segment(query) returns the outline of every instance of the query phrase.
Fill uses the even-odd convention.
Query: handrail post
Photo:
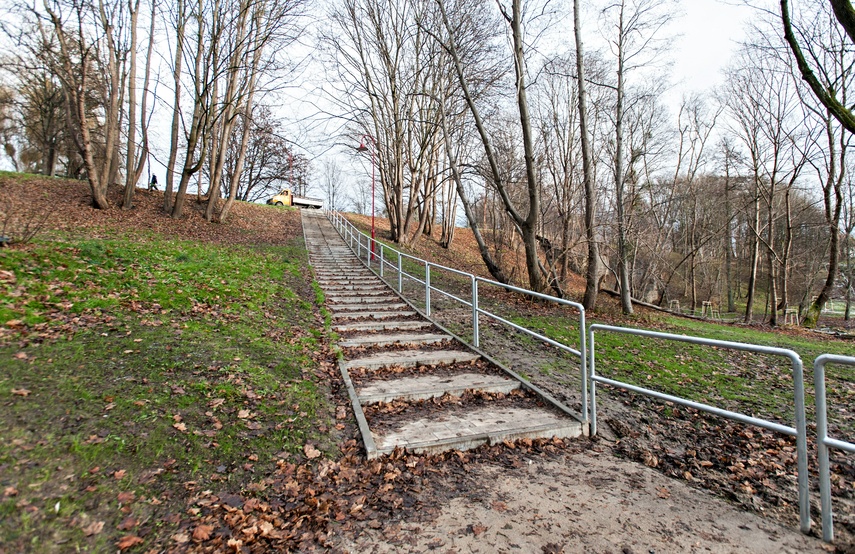
[[[425,264],[425,290],[426,310],[426,314],[429,318],[431,315],[431,296],[430,273],[430,263],[426,261]]]
[[[588,360],[590,369],[589,374],[590,381],[589,385],[590,389],[590,395],[588,400],[590,408],[590,426],[589,433],[593,438],[597,433],[597,417],[596,394],[596,381],[594,380],[595,372],[595,348],[594,329],[590,329],[589,334],[588,349]]]
[[[397,260],[398,282],[398,292],[402,294],[402,256],[399,250],[397,253]]]
[[[819,356],[814,363],[814,379],[816,415],[817,449],[821,503],[822,534],[825,542],[832,542],[834,537],[832,511],[830,473],[828,446],[825,442],[828,436],[827,423],[827,410],[825,384],[825,365],[826,361],[823,356]]]
[[[587,374],[588,370],[587,363],[586,332],[586,320],[584,307],[580,307],[579,312],[580,314],[579,319],[580,361],[581,395],[581,402],[583,422],[589,422],[589,413],[587,387]]]
[[[472,296],[471,300],[472,310],[473,344],[474,348],[479,348],[479,323],[478,300],[478,285],[476,276],[471,274],[471,280]]]
[[[800,516],[800,528],[803,533],[809,533],[811,527],[809,489],[809,477],[808,470],[805,404],[803,366],[802,360],[795,354],[791,357],[795,387],[794,393],[795,407],[795,425],[796,429],[798,481]]]
[[[384,252],[383,254],[384,247],[382,243],[380,244],[379,253],[379,274],[382,279],[384,276]]]

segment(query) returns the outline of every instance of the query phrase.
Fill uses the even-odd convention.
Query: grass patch
[[[154,234],[129,236],[114,232],[109,238],[37,242],[25,248],[3,250],[0,268],[15,275],[0,283],[0,325],[6,328],[0,338],[0,359],[4,359],[0,388],[0,543],[15,551],[115,551],[114,541],[125,533],[143,535],[147,544],[165,544],[177,528],[169,513],[183,513],[186,497],[204,489],[237,493],[273,469],[278,460],[297,459],[306,441],[326,445],[333,412],[326,390],[314,374],[314,354],[321,346],[314,300],[302,240],[285,246],[240,247],[163,239]],[[91,524],[105,522],[96,534]]]

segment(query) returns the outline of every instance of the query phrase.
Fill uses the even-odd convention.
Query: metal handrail
[[[383,249],[391,251],[397,255],[397,265],[388,260],[384,263],[397,272],[399,294],[403,291],[403,277],[405,276],[425,286],[425,315],[431,317],[431,292],[438,292],[472,309],[472,347],[480,348],[479,316],[484,315],[512,328],[556,347],[580,358],[581,401],[583,422],[588,422],[589,418],[588,402],[586,328],[585,309],[581,304],[476,276],[470,273],[431,262],[399,251],[387,245],[380,245],[380,272],[381,278],[384,265]],[[514,323],[479,306],[479,283],[502,288],[514,292],[574,308],[579,312],[579,348],[575,348]],[[367,266],[371,268],[370,260],[373,249],[371,242],[376,241],[360,231],[337,211],[328,210],[328,217],[356,255],[362,260],[362,240],[357,238],[357,250],[353,246],[353,236],[365,236],[368,240],[365,259]],[[470,279],[472,298],[468,301],[431,284],[431,270],[446,271]],[[425,278],[421,279],[404,271],[402,261],[406,258],[424,266]]]
[[[589,366],[591,413],[590,423],[591,435],[595,435],[597,426],[596,409],[596,382],[606,384],[662,400],[689,407],[744,423],[761,427],[787,435],[796,437],[797,453],[799,506],[801,531],[808,534],[811,526],[809,496],[809,482],[807,458],[806,422],[803,371],[802,360],[796,352],[788,349],[665,333],[640,329],[594,324],[589,327]],[[595,334],[597,330],[675,341],[721,348],[781,356],[788,358],[792,366],[794,382],[795,428],[706,404],[696,402],[615,380],[602,377],[596,374]]]
[[[825,382],[825,367],[828,363],[855,366],[855,357],[826,354],[817,357],[814,361],[814,374],[815,400],[817,424],[817,450],[819,474],[823,541],[833,542],[833,515],[831,501],[831,491],[829,457],[829,447],[855,453],[855,444],[831,438],[828,435],[827,408]]]

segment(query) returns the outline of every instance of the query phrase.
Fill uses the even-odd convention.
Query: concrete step
[[[433,344],[448,340],[453,340],[451,336],[444,334],[422,333],[424,334],[374,334],[349,338],[339,341],[338,345],[344,348],[363,347],[373,347],[410,344],[416,345],[429,344]]]
[[[366,331],[404,330],[416,330],[431,327],[432,323],[425,321],[385,321],[376,323],[370,322],[363,322],[337,325],[333,326],[333,330],[337,332]]]
[[[320,276],[315,279],[321,287],[334,286],[360,286],[381,285],[386,286],[384,282],[375,276],[356,277],[346,276],[341,276],[334,278],[325,278]]]
[[[582,424],[575,419],[542,409],[522,407],[497,407],[485,406],[453,414],[434,414],[430,417],[408,421],[396,429],[380,433],[372,432],[376,451],[368,454],[370,458],[392,452],[397,447],[406,448],[416,452],[435,452],[455,449],[462,450],[474,448],[483,444],[496,444],[506,440],[515,440],[523,438],[548,438],[552,437],[571,438],[580,436],[583,432]]]
[[[389,294],[389,288],[385,285],[367,285],[363,286],[353,285],[339,285],[337,286],[323,287],[324,292],[328,295],[337,294],[348,294],[352,295],[357,293],[361,296],[377,296]]]
[[[374,311],[387,311],[408,308],[407,304],[400,302],[392,302],[385,300],[381,303],[377,303],[337,304],[330,306],[334,312],[346,312],[361,311],[369,314]]]
[[[459,397],[465,390],[473,390],[508,393],[520,387],[520,383],[516,380],[496,375],[471,372],[465,372],[457,374],[441,376],[430,374],[412,377],[393,378],[371,382],[356,391],[361,405],[367,405],[379,402],[389,402],[395,400],[418,400],[439,397],[448,394]]]
[[[345,284],[349,284],[378,283],[382,283],[379,277],[367,271],[357,272],[338,271],[328,274],[318,274],[317,279],[319,283],[332,285]]]
[[[325,298],[336,304],[366,304],[371,305],[391,302],[400,301],[398,297],[388,293],[385,295],[376,295],[352,296],[352,293],[346,296],[332,293],[327,293]]]
[[[420,350],[404,350],[378,353],[341,362],[346,370],[355,368],[378,369],[391,366],[410,367],[438,365],[448,365],[456,363],[473,361],[479,359],[480,355],[467,351],[445,350],[428,351]]]
[[[377,320],[386,319],[404,318],[416,315],[416,311],[404,310],[399,311],[392,311],[380,312],[376,311],[372,312],[358,311],[348,311],[334,312],[331,318],[339,320],[343,319],[368,318]]]

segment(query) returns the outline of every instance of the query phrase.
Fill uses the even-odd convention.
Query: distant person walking
[[[154,190],[156,191],[159,190],[157,184],[158,186],[158,183],[156,175],[152,175],[151,178],[148,189],[149,191]]]

